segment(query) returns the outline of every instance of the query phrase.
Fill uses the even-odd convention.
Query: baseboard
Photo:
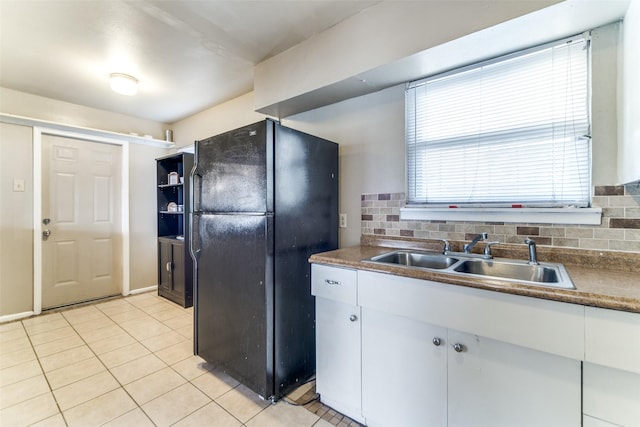
[[[149,292],[153,291],[157,291],[158,286],[156,285],[152,286],[147,287],[131,290],[130,289],[129,295],[134,295]]]
[[[28,312],[15,313],[13,314],[0,316],[0,324],[29,317],[34,315],[35,314],[32,310]]]

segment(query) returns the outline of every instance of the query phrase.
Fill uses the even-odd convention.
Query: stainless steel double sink
[[[396,250],[362,260],[364,262],[398,266],[409,268],[432,270],[459,276],[483,276],[488,278],[501,279],[528,284],[566,289],[576,289],[564,266],[558,263],[541,263],[532,265],[525,261],[503,258],[494,258],[488,259],[464,253],[454,253],[444,254],[407,250]]]

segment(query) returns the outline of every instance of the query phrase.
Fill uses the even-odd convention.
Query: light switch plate
[[[20,179],[16,178],[14,179],[13,180],[13,191],[16,192],[24,192],[25,190],[25,183],[24,179]]]

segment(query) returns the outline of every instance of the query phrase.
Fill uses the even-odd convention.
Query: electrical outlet
[[[13,191],[16,192],[24,192],[25,190],[25,183],[24,179],[19,179],[15,178],[14,180],[13,178]]]
[[[340,213],[339,216],[339,227],[342,228],[346,228],[347,226],[347,214],[345,213]]]

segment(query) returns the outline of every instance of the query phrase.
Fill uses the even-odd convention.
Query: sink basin
[[[468,275],[483,276],[520,282],[528,284],[567,289],[576,289],[562,263],[543,263],[536,265],[530,265],[525,261],[507,259],[503,258],[489,259],[481,258],[478,254],[454,253],[443,254],[409,250],[396,250],[361,260],[365,262],[421,269],[434,270],[455,276]]]
[[[564,276],[568,277],[567,273],[561,274],[559,265],[534,265],[505,261],[483,260],[466,260],[455,267],[453,271],[460,273],[488,276],[528,282],[533,282],[546,285],[570,289],[575,289],[570,280],[564,280]]]
[[[395,251],[393,252],[387,253],[369,258],[367,261],[413,267],[417,267],[433,269],[446,269],[459,261],[459,259],[439,254],[432,254],[409,251]]]

